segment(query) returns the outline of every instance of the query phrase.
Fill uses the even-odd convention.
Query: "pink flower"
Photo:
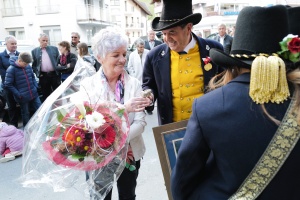
[[[116,133],[113,127],[109,125],[100,133],[95,132],[96,142],[100,147],[106,149],[104,148],[109,148],[114,142],[116,137]]]

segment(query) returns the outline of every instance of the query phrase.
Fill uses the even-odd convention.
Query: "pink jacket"
[[[6,148],[9,148],[11,152],[18,151],[22,151],[23,148],[24,134],[22,130],[16,128],[15,126],[10,125],[2,128],[2,129],[0,132],[0,155],[1,153],[2,155]]]

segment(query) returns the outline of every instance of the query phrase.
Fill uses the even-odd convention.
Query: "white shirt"
[[[7,54],[11,56],[9,57],[14,56],[16,55],[16,51],[14,52],[10,52],[7,48],[6,50]]]
[[[220,35],[220,42],[224,47],[224,42],[225,34],[222,38]]]

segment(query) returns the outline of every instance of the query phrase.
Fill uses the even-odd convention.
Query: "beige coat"
[[[146,125],[145,116],[145,112],[133,112],[129,114],[130,131],[129,134],[129,141],[136,161],[141,159],[145,153],[145,146],[142,134]],[[92,96],[96,96],[101,98],[101,100],[106,100],[113,101],[114,95],[109,92],[108,88],[105,88],[101,78],[102,68],[96,73],[92,76],[85,79],[81,82],[81,89],[82,91],[84,86],[86,92]],[[139,97],[142,90],[140,82],[135,78],[131,76],[124,70],[124,82],[125,86],[124,101],[125,102],[129,100],[133,97]],[[97,102],[99,99],[91,99],[91,102]],[[94,88],[100,88],[98,90]]]

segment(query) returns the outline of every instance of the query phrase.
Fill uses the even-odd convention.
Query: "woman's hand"
[[[150,99],[145,97],[146,98],[140,97],[134,97],[132,98],[124,104],[127,112],[140,112],[144,110],[146,108],[144,107],[148,107],[152,102]]]

